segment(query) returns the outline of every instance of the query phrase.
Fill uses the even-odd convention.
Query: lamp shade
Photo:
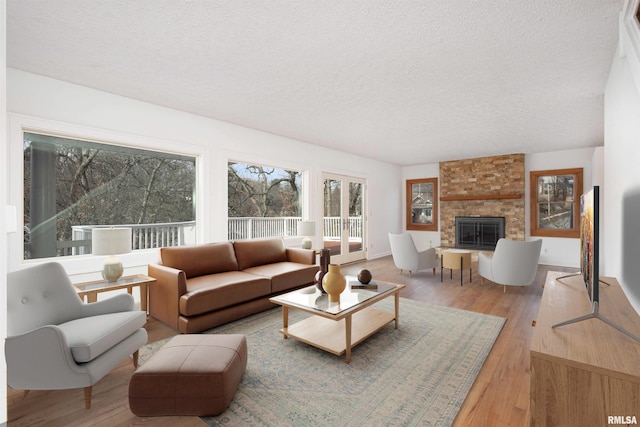
[[[298,224],[297,232],[298,236],[304,236],[306,237],[315,236],[316,232],[316,225],[315,221],[299,221]]]
[[[302,240],[302,248],[307,249],[312,249],[312,241],[310,236],[315,236],[316,232],[316,226],[315,221],[299,221],[297,225],[298,236],[304,236]]]
[[[92,255],[111,255],[122,254],[131,252],[131,240],[132,232],[131,228],[94,228],[92,231]]]

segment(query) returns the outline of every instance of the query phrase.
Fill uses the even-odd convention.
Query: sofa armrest
[[[311,249],[291,248],[286,248],[287,261],[292,262],[313,265],[317,263],[315,259],[316,255],[315,251]]]
[[[178,329],[179,307],[180,297],[186,293],[186,274],[181,270],[176,269],[159,264],[149,264],[148,269],[148,275],[156,279],[156,282],[149,286],[149,312],[151,316],[158,319],[177,330]]]

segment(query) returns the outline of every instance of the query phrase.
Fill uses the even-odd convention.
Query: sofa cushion
[[[269,239],[247,240],[233,242],[239,270],[243,270],[254,266],[268,264],[278,262],[287,261],[286,249],[283,238],[271,238]]]
[[[271,293],[278,293],[299,287],[306,284],[313,284],[315,276],[319,269],[318,265],[312,265],[289,262],[280,262],[278,263],[268,264],[245,269],[244,272],[266,277],[271,280]]]
[[[187,293],[180,298],[180,314],[184,316],[194,316],[228,307],[262,297],[267,296],[271,293],[271,287],[270,280],[266,277],[254,275],[243,272],[237,271],[233,272],[227,272],[187,279]]]
[[[161,260],[163,265],[184,271],[188,278],[229,271],[238,271],[238,265],[233,246],[231,242],[219,242],[189,246],[171,247],[164,247],[160,249]]]
[[[142,328],[146,322],[146,312],[136,311],[120,312],[81,318],[58,325],[65,335],[68,345],[71,349],[72,355],[75,361],[81,363],[91,361],[131,335],[138,329]]]

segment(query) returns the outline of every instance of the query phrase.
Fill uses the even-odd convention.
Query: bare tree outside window
[[[297,232],[297,221],[301,219],[301,209],[302,173],[298,171],[287,170],[274,167],[236,162],[228,162],[228,215],[229,219],[228,228],[229,238],[233,240],[278,236],[295,236]]]
[[[134,239],[132,243],[134,249],[185,244],[185,226],[192,232],[195,225],[195,158],[192,157],[34,133],[24,133],[23,149],[24,159],[24,259],[86,254],[90,252],[91,231],[94,227],[113,226],[132,226]]]

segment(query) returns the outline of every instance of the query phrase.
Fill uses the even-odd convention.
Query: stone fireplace
[[[525,175],[524,154],[506,155],[445,162],[440,162],[440,202],[439,206],[441,247],[458,247],[456,240],[456,217],[479,218],[499,217],[504,219],[504,237],[515,240],[525,240]]]

